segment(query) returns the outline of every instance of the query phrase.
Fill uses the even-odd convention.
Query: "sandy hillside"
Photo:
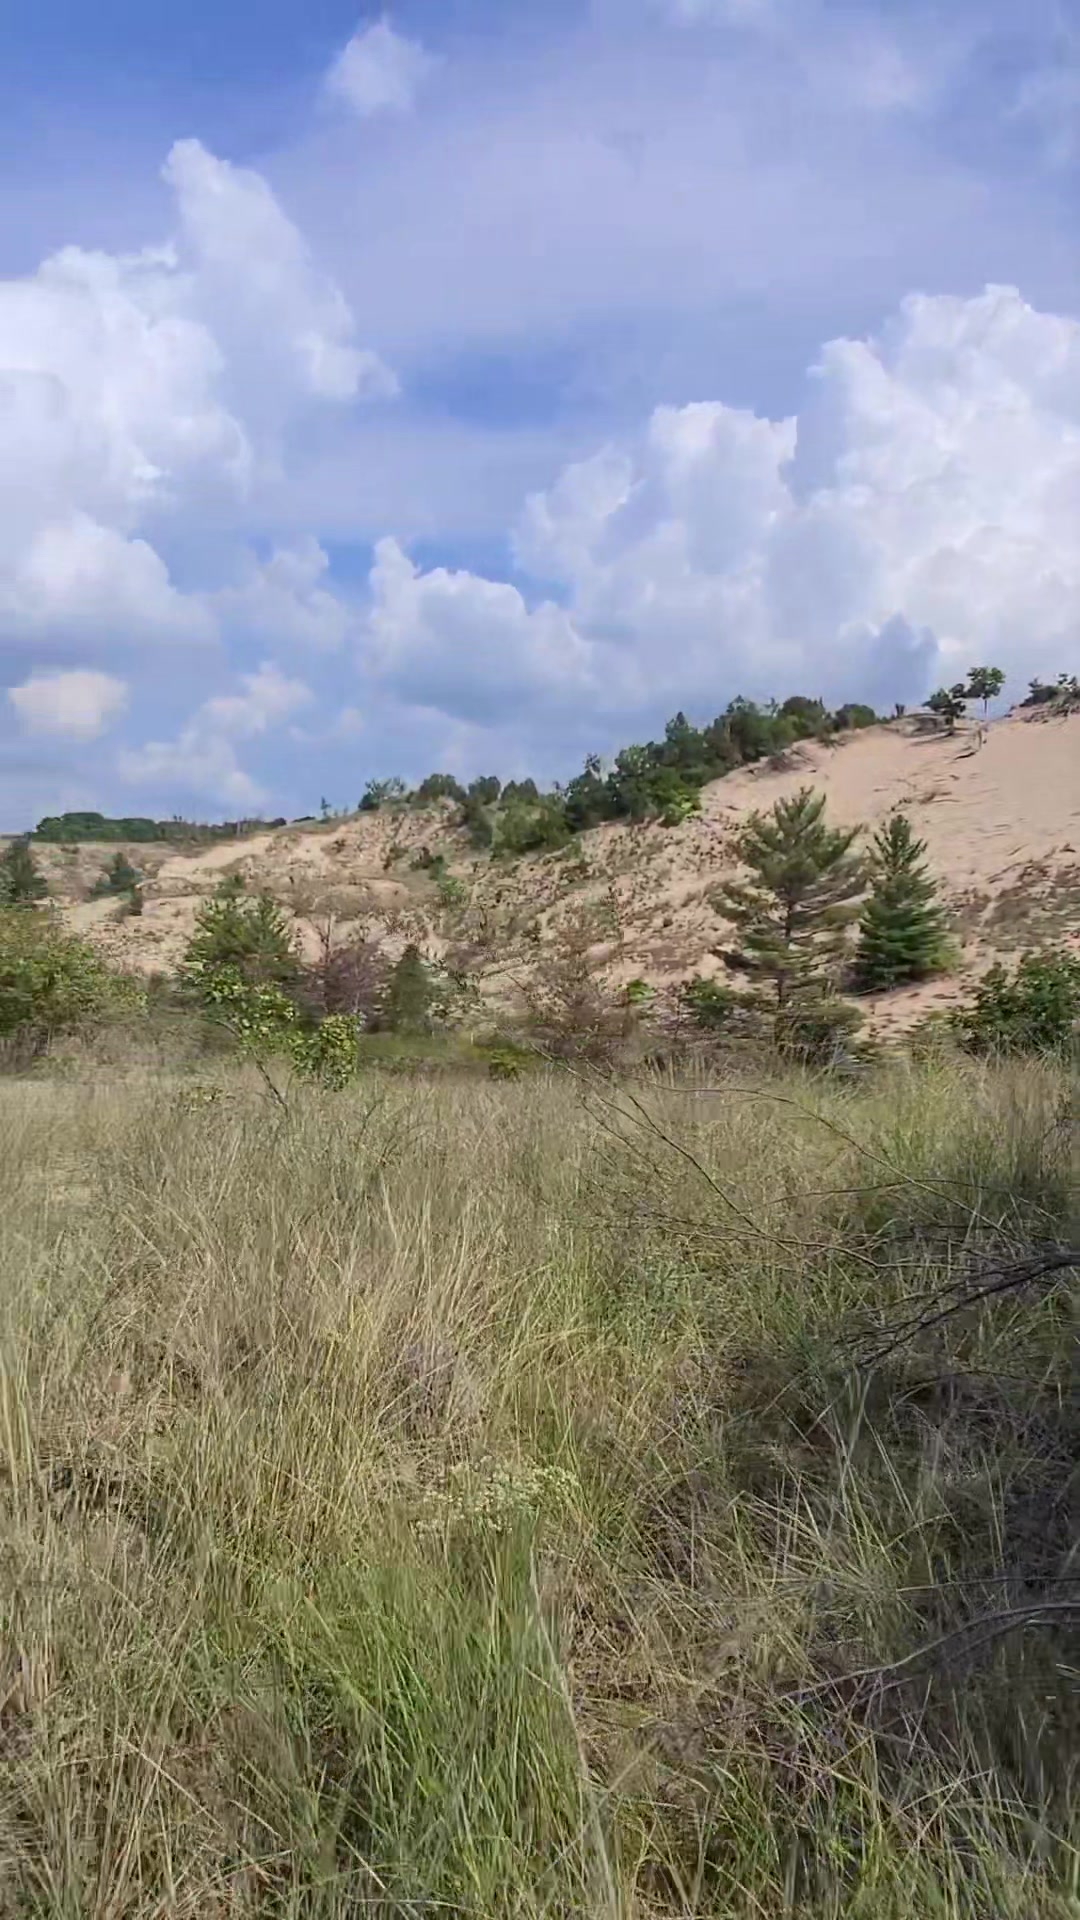
[[[167,848],[127,850],[146,878],[143,917],[118,921],[113,903],[86,901],[88,883],[114,849],[43,850],[42,863],[70,921],[125,964],[152,971],[173,967],[190,932],[199,902],[233,869],[287,905],[309,952],[330,918],[338,938],[362,926],[397,944],[416,937],[436,951],[457,943],[496,961],[529,966],[568,915],[604,901],[617,908],[622,943],[611,970],[616,979],[643,977],[657,985],[721,967],[712,951],[727,931],[709,904],[709,892],[733,865],[732,838],[746,814],[808,784],[825,789],[830,813],[838,823],[875,825],[900,805],[927,846],[962,940],[963,970],[958,979],[888,996],[871,1009],[882,1029],[906,1024],[927,1008],[946,1003],[993,958],[1052,941],[1080,941],[1080,715],[1047,719],[1016,715],[991,725],[981,748],[973,724],[953,739],[900,722],[869,729],[834,746],[799,748],[783,763],[736,773],[704,790],[701,815],[676,828],[605,826],[581,837],[565,852],[503,864],[471,853],[448,807],[398,814],[358,815],[320,827],[286,828],[184,857]],[[464,897],[448,903],[424,862],[424,852],[442,854]]]

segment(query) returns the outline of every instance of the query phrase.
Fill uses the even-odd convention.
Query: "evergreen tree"
[[[738,856],[752,877],[723,884],[715,900],[716,906],[741,933],[742,959],[748,970],[770,983],[770,1004],[778,1017],[795,995],[810,1000],[828,993],[844,943],[846,928],[859,910],[853,903],[864,887],[861,864],[851,851],[860,829],[841,830],[829,827],[824,818],[825,798],[805,787],[789,800],[779,800],[769,814],[752,813],[737,839]]]
[[[423,1032],[428,1028],[433,998],[433,986],[427,969],[416,945],[409,943],[390,974],[383,1006],[384,1023],[393,1033]]]
[[[195,931],[184,956],[183,973],[199,993],[226,969],[238,975],[249,985],[290,985],[300,974],[297,954],[284,914],[269,895],[247,896],[241,880],[228,876],[212,898],[204,902],[197,913]]]
[[[937,899],[937,888],[924,863],[925,844],[915,838],[906,815],[897,811],[876,834],[870,858],[872,890],[861,917],[855,972],[860,991],[874,992],[925,978],[937,970],[942,962],[945,935],[944,916]]]
[[[48,888],[45,879],[38,869],[32,854],[28,836],[20,836],[9,843],[0,857],[0,904],[32,907],[47,896]]]

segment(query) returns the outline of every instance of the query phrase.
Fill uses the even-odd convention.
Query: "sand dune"
[[[956,978],[884,997],[871,1010],[882,1031],[906,1025],[928,1007],[945,1004],[994,958],[1053,941],[1080,942],[1080,718],[1013,716],[990,725],[980,747],[974,723],[954,736],[921,733],[907,720],[874,728],[827,747],[816,744],[796,750],[782,763],[741,771],[704,789],[701,814],[676,828],[605,826],[579,838],[572,855],[536,857],[503,866],[469,851],[448,807],[400,815],[360,815],[318,827],[285,828],[184,856],[169,849],[131,848],[131,858],[147,876],[143,916],[119,921],[112,904],[78,898],[103,862],[103,849],[43,850],[51,884],[75,925],[125,964],[152,971],[174,966],[192,927],[199,902],[231,870],[270,890],[290,910],[309,950],[329,915],[340,933],[363,923],[395,942],[418,937],[434,949],[483,925],[492,950],[527,965],[568,915],[603,899],[617,903],[623,938],[613,977],[643,977],[658,985],[719,967],[712,951],[726,933],[708,899],[718,880],[733,868],[733,838],[746,814],[808,785],[825,790],[830,815],[839,823],[873,828],[897,807],[905,808],[949,903],[962,946],[962,967]],[[466,911],[448,911],[422,861],[422,849],[441,854],[467,891]]]

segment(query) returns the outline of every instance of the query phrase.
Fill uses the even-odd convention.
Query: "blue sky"
[[[150,9],[131,0],[16,2],[8,8],[0,92],[0,657],[0,824],[15,828],[63,805],[214,816],[354,803],[368,776],[433,768],[565,776],[584,756],[656,730],[677,706],[708,718],[737,692],[915,700],[982,657],[1001,661],[1016,692],[1032,674],[1080,667],[1080,13],[1077,0],[885,5],[855,0],[412,0],[385,16],[324,0]]]

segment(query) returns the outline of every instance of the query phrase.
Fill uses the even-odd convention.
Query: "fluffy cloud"
[[[356,33],[336,57],[326,77],[327,92],[363,118],[382,111],[406,111],[413,105],[417,92],[437,62],[418,43],[396,33],[386,15]]]
[[[214,597],[215,607],[229,630],[320,652],[331,652],[341,647],[355,626],[355,617],[342,600],[323,583],[329,578],[329,557],[314,537],[309,535],[290,546],[276,548],[264,564],[247,554],[241,563],[239,584],[220,590]]]
[[[421,574],[392,541],[379,548],[366,658],[401,693],[467,720],[511,712],[523,700],[569,711],[585,700],[599,716],[685,704],[704,710],[741,691],[761,697],[800,689],[834,699],[919,700],[935,680],[955,678],[978,659],[1001,664],[1013,683],[1080,665],[1080,322],[1035,311],[1012,288],[990,288],[977,299],[911,296],[878,338],[830,342],[813,371],[799,418],[775,423],[716,401],[656,410],[640,438],[570,467],[549,491],[529,499],[517,534],[520,566],[548,585],[548,596],[532,606],[516,586],[440,569]]]
[[[74,670],[37,674],[21,685],[8,689],[8,697],[25,729],[32,734],[59,737],[84,742],[95,739],[125,711],[130,691],[125,682],[109,674],[92,670]]]
[[[204,702],[173,741],[150,741],[141,748],[120,754],[120,776],[131,784],[167,791],[175,789],[252,810],[262,807],[268,798],[266,791],[239,765],[235,743],[259,737],[312,704],[315,696],[303,682],[286,677],[275,665],[266,661],[255,673],[240,676],[241,692],[214,696]]]
[[[0,282],[0,428],[5,454],[0,482],[0,610],[5,636],[15,640],[205,639],[218,631],[220,611],[198,587],[181,594],[158,547],[162,530],[213,528],[222,510],[249,512],[263,476],[278,472],[284,433],[305,410],[393,393],[396,382],[377,356],[357,345],[353,313],[338,287],[317,270],[300,235],[260,175],[217,159],[196,140],[175,145],[164,170],[176,205],[176,232],[169,244],[126,256],[64,248],[26,278]]]
[[[521,699],[560,705],[576,696],[594,699],[599,691],[592,678],[591,648],[562,609],[547,601],[530,610],[516,586],[441,567],[421,574],[395,540],[387,538],[379,543],[370,579],[372,601],[363,656],[366,667],[405,700],[481,723],[495,718]]]

